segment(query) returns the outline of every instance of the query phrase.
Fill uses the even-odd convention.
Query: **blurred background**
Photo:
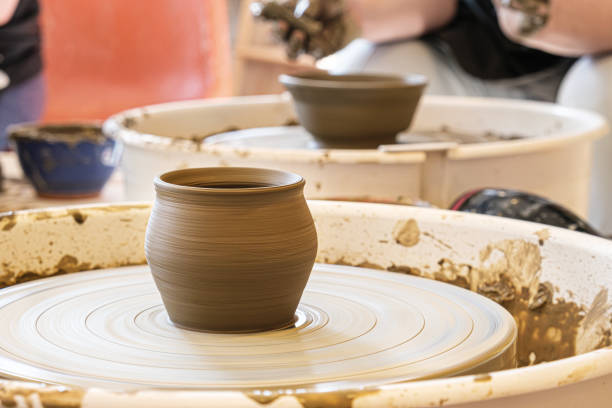
[[[274,41],[269,23],[254,21],[248,10],[248,0],[132,0],[128,2],[121,0],[89,1],[75,0],[41,0],[41,24],[43,43],[44,70],[47,86],[47,99],[43,119],[52,120],[79,119],[102,119],[127,108],[175,100],[236,95],[259,94],[280,92],[282,87],[277,81],[278,74],[314,65],[314,58],[304,55],[296,62],[287,60],[283,47]]]
[[[275,22],[253,17],[252,0],[7,0],[0,4],[0,75],[3,71],[2,49],[11,49],[12,41],[25,33],[22,50],[40,47],[42,66],[28,65],[32,72],[0,91],[0,112],[13,123],[40,120],[44,122],[102,121],[126,109],[173,101],[280,93],[285,90],[278,80],[278,75],[316,68],[341,73],[352,71],[425,74],[429,81],[426,94],[487,97],[545,101],[597,112],[609,120],[612,116],[612,39],[607,18],[612,8],[597,9],[587,3],[574,7],[569,0],[453,0],[427,1],[321,0],[309,4],[347,4],[346,18],[361,26],[359,34],[349,38],[340,51],[316,61],[309,51],[288,59],[286,45],[296,38],[285,34],[283,44],[279,39],[279,18]],[[604,230],[612,232],[612,159],[612,142],[606,135],[583,152],[575,149],[573,155],[583,154],[585,165],[564,173],[550,171],[560,197],[565,183],[591,183],[589,197],[581,193],[580,201],[589,204],[589,220]],[[17,191],[0,196],[0,210],[52,205],[57,202],[39,200],[25,183],[12,185]],[[18,168],[14,153],[1,157],[8,180],[23,178],[21,174],[10,170]],[[21,87],[22,97],[3,103]],[[285,0],[277,4],[310,3]],[[9,148],[4,137],[0,150]],[[318,14],[314,19],[330,23]],[[548,174],[543,164],[537,171]],[[16,9],[2,10],[12,3]],[[515,16],[524,16],[517,25]],[[7,124],[0,120],[1,129]]]
[[[70,0],[41,0],[41,24],[43,43],[44,70],[47,86],[47,99],[44,118],[50,120],[79,119],[101,119],[126,108],[174,100],[231,95],[232,79],[230,34],[230,9],[225,1],[189,0],[133,0],[128,2],[120,0],[92,1]]]

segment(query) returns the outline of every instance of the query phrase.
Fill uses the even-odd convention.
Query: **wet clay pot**
[[[423,75],[396,76],[392,75],[356,74],[334,75],[323,72],[308,72],[294,75],[281,75],[278,80],[290,91],[295,103],[295,108],[301,124],[311,133],[320,147],[329,148],[375,148],[382,144],[393,144],[397,134],[409,127],[427,82]]]
[[[146,232],[145,253],[170,319],[177,325],[187,328],[210,331],[233,332],[261,331],[290,325],[313,266],[317,250],[317,238],[313,220],[303,195],[304,181],[300,175],[267,169],[225,167],[178,170],[166,173],[155,180],[156,198]]]

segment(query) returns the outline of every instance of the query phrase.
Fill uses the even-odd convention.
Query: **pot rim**
[[[54,141],[60,138],[64,141],[69,138],[74,138],[75,141],[81,141],[82,135],[78,130],[87,131],[91,130],[97,132],[102,139],[109,140],[113,139],[103,133],[103,121],[47,122],[37,122],[25,122],[13,124],[7,127],[6,132],[9,140],[19,141],[20,140]],[[54,132],[58,129],[67,129],[74,130],[74,134],[63,132]],[[41,129],[43,132],[42,136],[40,133]]]
[[[273,193],[301,188],[305,185],[305,181],[302,176],[291,172],[265,168],[249,167],[200,167],[175,170],[164,173],[155,178],[154,183],[156,190],[175,192],[200,194],[231,195]],[[243,178],[237,177],[241,172],[258,173],[256,175],[259,182],[270,185],[258,187],[220,188],[208,187],[200,187],[185,185],[166,180],[170,177],[203,173],[215,174],[227,177],[224,181],[237,184],[246,182]],[[289,181],[280,183],[272,181],[275,176],[280,177],[286,177]]]
[[[315,88],[319,89],[350,90],[377,90],[407,88],[423,88],[429,83],[425,75],[417,74],[396,75],[392,74],[369,74],[359,73],[333,74],[325,72],[315,71],[308,71],[297,74],[281,74],[278,79],[280,83],[287,87]],[[344,81],[335,78],[349,78],[350,76],[357,80]]]

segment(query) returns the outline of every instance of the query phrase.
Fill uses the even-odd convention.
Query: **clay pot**
[[[170,319],[179,326],[200,330],[230,332],[262,331],[292,325],[295,312],[311,271],[317,251],[317,238],[313,220],[303,195],[304,181],[300,175],[275,170],[225,167],[178,170],[166,173],[155,180],[156,198],[146,233],[145,252],[156,284],[160,292]]]
[[[99,123],[56,123],[52,124],[22,123],[8,127],[8,135],[14,146],[24,173],[35,189],[39,196],[51,198],[82,198],[98,196],[112,174],[119,160],[122,146],[109,136],[104,135]]]
[[[331,148],[375,148],[382,144],[393,144],[397,134],[409,127],[427,82],[425,77],[421,75],[400,76],[364,74],[334,75],[323,72],[308,72],[295,75],[281,75],[278,80],[286,87],[293,97],[297,114],[301,124],[313,135],[320,147]]]

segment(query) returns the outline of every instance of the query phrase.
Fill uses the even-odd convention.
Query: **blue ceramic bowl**
[[[119,144],[103,134],[98,124],[33,124],[29,123],[11,126],[8,130],[9,138],[14,144],[23,171],[40,196],[58,198],[75,198],[92,197],[98,195],[116,167],[120,154]]]

